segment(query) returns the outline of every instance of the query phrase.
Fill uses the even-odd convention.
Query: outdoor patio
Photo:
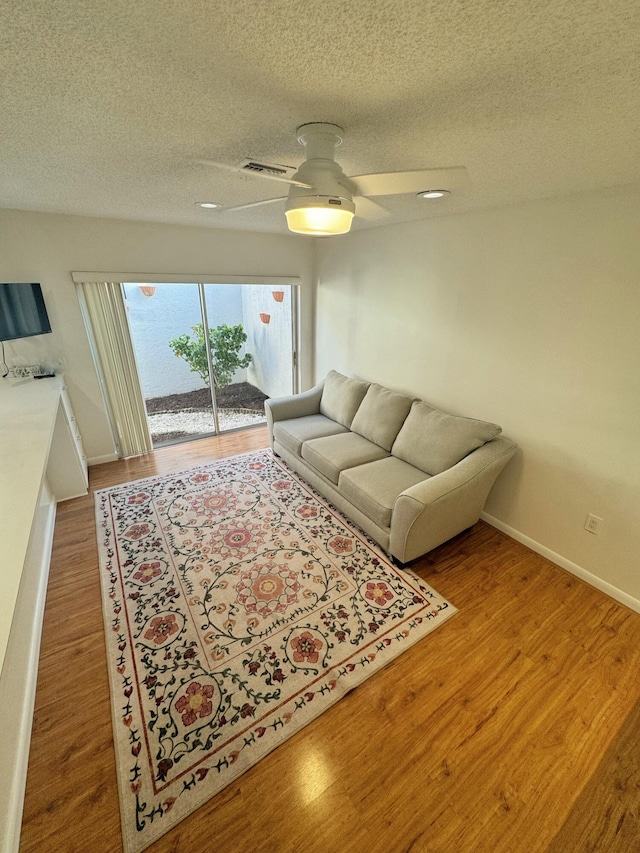
[[[179,440],[186,440],[213,433],[214,427],[211,399],[208,387],[193,391],[152,398],[145,400],[148,416],[149,428],[152,436],[154,447]],[[268,397],[250,383],[242,382],[233,384],[217,391],[218,416],[220,431],[247,427],[265,422],[264,401]]]

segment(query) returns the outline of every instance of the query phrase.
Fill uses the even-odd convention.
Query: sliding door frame
[[[205,324],[208,329],[205,299],[204,285],[211,284],[236,285],[289,286],[291,297],[291,380],[292,393],[298,393],[300,388],[300,293],[301,277],[291,276],[183,275],[172,275],[152,273],[102,272],[78,271],[71,274],[76,285],[90,286],[107,282],[118,283],[123,294],[123,284],[197,284],[199,289],[202,316]],[[99,360],[94,358],[105,401],[108,416],[114,435],[116,446],[120,448],[121,442],[115,424],[108,397],[104,392],[105,382],[101,373]],[[214,423],[216,434],[220,435],[217,404],[212,382],[210,386],[213,406]],[[135,388],[128,389],[144,409],[144,402],[141,389],[138,382]],[[207,356],[210,374],[212,376],[212,359],[209,340],[207,340]],[[93,350],[97,349],[95,335],[90,344]],[[128,325],[129,346],[133,349]]]

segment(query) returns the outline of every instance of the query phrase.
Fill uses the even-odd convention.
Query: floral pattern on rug
[[[188,471],[127,484],[96,493],[96,511],[124,843],[127,853],[143,849],[340,698],[455,612],[454,608],[414,574],[396,569],[373,542],[343,517],[267,450],[222,460]]]

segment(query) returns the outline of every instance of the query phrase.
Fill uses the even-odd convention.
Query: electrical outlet
[[[587,517],[584,527],[587,531],[593,534],[598,534],[600,530],[603,520],[602,518],[590,513]]]

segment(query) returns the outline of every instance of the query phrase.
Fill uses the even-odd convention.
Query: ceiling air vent
[[[251,159],[245,159],[238,164],[243,171],[267,174],[279,177],[290,178],[296,171],[296,167],[292,167],[279,164],[270,164],[264,163]]]

